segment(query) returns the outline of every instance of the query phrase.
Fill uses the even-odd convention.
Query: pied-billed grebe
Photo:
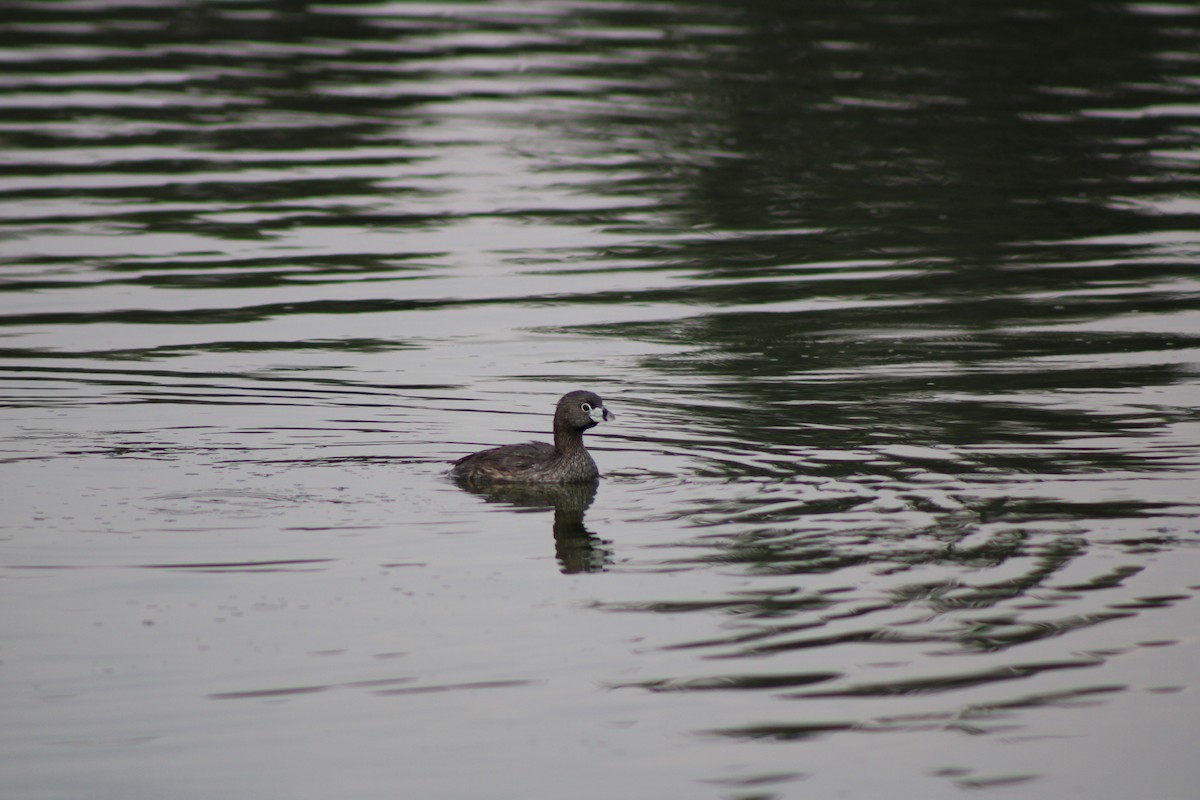
[[[506,445],[472,454],[455,461],[450,473],[453,478],[470,483],[580,483],[594,481],[600,476],[597,466],[583,444],[582,433],[601,422],[616,418],[605,407],[601,398],[593,392],[580,390],[568,393],[559,400],[555,413],[553,427],[554,445],[538,442]]]

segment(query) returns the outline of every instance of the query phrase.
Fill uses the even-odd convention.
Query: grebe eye
[[[592,410],[592,406],[588,403],[584,402],[581,406],[581,410],[585,413],[590,413]]]

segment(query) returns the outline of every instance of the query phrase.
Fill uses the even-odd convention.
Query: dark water
[[[1191,5],[1088,2],[518,3],[86,2],[0,2],[0,514],[0,791],[19,798],[396,797],[752,798],[877,797],[1194,798],[1200,725],[1200,280],[1200,11]],[[619,418],[588,436],[605,477],[597,489],[466,493],[443,478],[446,461],[482,446],[544,436],[555,398],[578,386],[601,392]]]

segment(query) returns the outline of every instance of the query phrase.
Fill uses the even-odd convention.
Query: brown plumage
[[[455,461],[450,473],[453,478],[468,483],[581,483],[598,480],[599,472],[594,461],[583,444],[583,432],[601,422],[616,418],[605,407],[601,398],[593,392],[580,390],[568,393],[559,400],[555,413],[553,426],[554,444],[539,442],[506,445],[472,454]]]

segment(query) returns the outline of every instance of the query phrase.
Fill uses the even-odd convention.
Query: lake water
[[[0,3],[0,479],[0,795],[13,798],[709,798],[725,800],[986,797],[1192,800],[1200,773],[1200,54],[1200,8],[1177,3],[701,2],[304,3],[62,0]],[[618,418],[587,435],[604,477],[597,488],[469,493],[445,479],[448,461],[485,446],[547,437],[556,398],[575,387],[598,391]]]

